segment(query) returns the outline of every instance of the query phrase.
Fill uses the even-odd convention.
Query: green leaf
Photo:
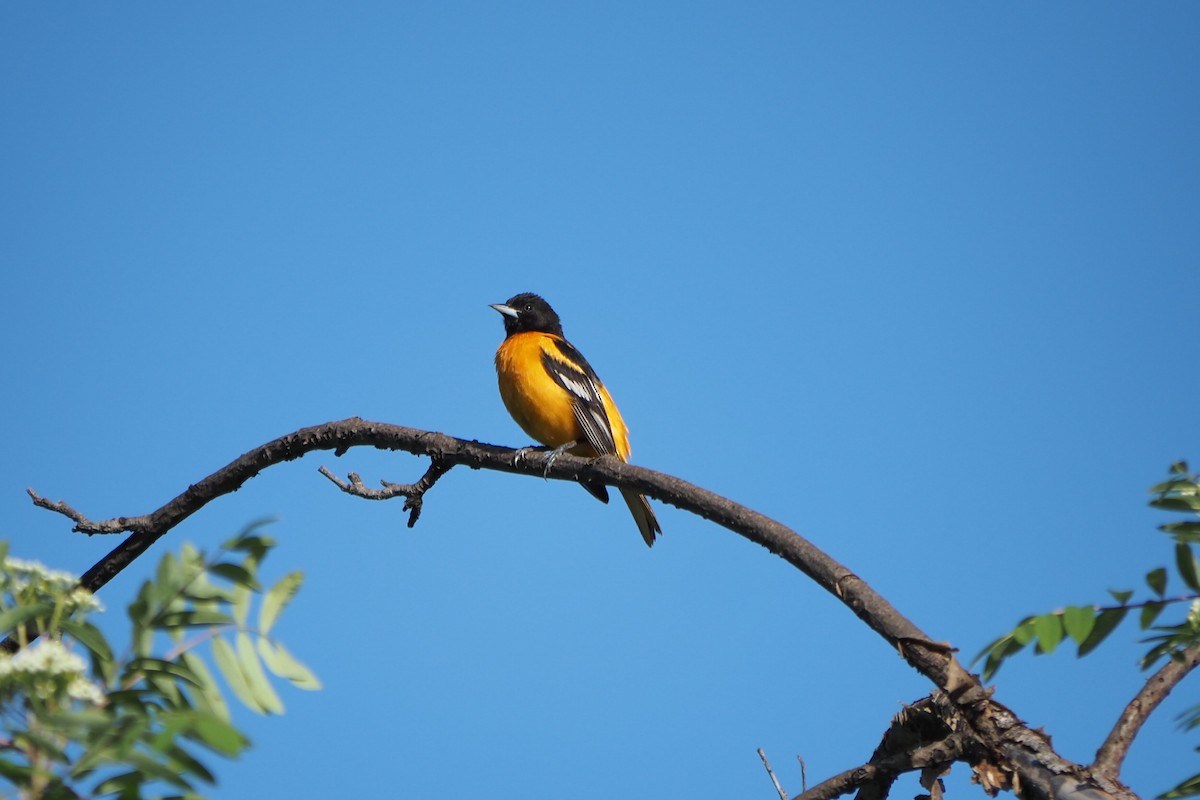
[[[154,629],[150,627],[135,623],[133,627],[132,636],[132,645],[133,653],[137,656],[149,657],[153,650],[154,634]]]
[[[284,712],[283,704],[274,689],[263,668],[249,635],[245,631],[237,633],[236,640],[238,660],[250,690],[263,709],[269,713],[280,714]]]
[[[1174,788],[1166,793],[1160,796],[1160,800],[1178,800],[1179,798],[1192,797],[1200,794],[1200,773],[1182,782]]]
[[[1164,596],[1167,585],[1167,570],[1163,567],[1159,567],[1146,574],[1146,581],[1151,590],[1160,597]]]
[[[157,568],[155,581],[160,592],[160,598],[166,600],[168,595],[173,594],[181,583],[182,570],[173,553],[167,552],[160,560]]]
[[[143,582],[134,601],[127,607],[127,612],[133,622],[148,621],[150,615],[149,611],[151,590],[151,584],[148,582]]]
[[[1200,706],[1194,706],[1177,715],[1177,720],[1180,728],[1187,730],[1193,729],[1200,726]]]
[[[270,549],[274,547],[276,543],[271,537],[257,535],[255,531],[273,522],[273,519],[268,518],[253,522],[245,528],[238,535],[222,544],[222,549],[247,553],[255,563],[260,563]]]
[[[1155,601],[1148,603],[1142,607],[1140,615],[1140,626],[1143,630],[1147,630],[1152,627],[1155,621],[1165,607],[1167,603]]]
[[[986,682],[992,678],[1007,658],[1023,649],[1025,645],[1017,641],[1011,633],[995,641],[986,651],[988,655],[983,671],[983,678]]]
[[[172,768],[179,772],[185,772],[211,785],[216,783],[216,779],[212,772],[201,762],[177,744],[166,749],[165,754]]]
[[[128,672],[140,672],[145,673],[154,672],[166,674],[192,685],[203,688],[204,684],[203,679],[196,675],[185,663],[169,661],[155,658],[139,658],[130,662],[127,668]]]
[[[245,629],[251,604],[252,595],[251,591],[243,585],[237,585],[234,590],[232,604],[233,614],[239,628]]]
[[[1036,637],[1035,623],[1035,618],[1031,617],[1026,617],[1012,632],[1013,639],[1022,646],[1029,645]]]
[[[1200,512],[1200,495],[1189,493],[1157,498],[1151,501],[1150,505],[1160,509],[1173,511],[1192,512]]]
[[[244,566],[230,563],[221,563],[211,566],[210,573],[229,581],[237,586],[242,586],[257,591],[261,589],[260,585],[253,572]]]
[[[1060,616],[1055,614],[1046,614],[1035,618],[1033,624],[1038,639],[1038,648],[1042,653],[1049,654],[1053,653],[1063,638],[1063,622]]]
[[[87,732],[106,728],[112,724],[112,716],[104,709],[89,707],[39,714],[39,719],[49,727],[53,727],[61,731],[70,731],[70,736],[85,736]]]
[[[235,620],[228,614],[220,611],[200,610],[186,610],[164,613],[155,623],[156,627],[162,629],[185,627],[214,626],[233,625]]]
[[[184,779],[173,769],[147,754],[138,750],[132,750],[123,756],[127,762],[145,776],[160,780],[183,789],[191,789],[190,783]]]
[[[206,573],[200,572],[194,580],[187,587],[184,594],[188,599],[201,602],[216,601],[229,601],[232,597],[229,587],[213,585],[208,579]]]
[[[48,619],[53,611],[53,605],[46,603],[36,603],[31,605],[16,606],[0,613],[0,633],[15,636],[15,629],[37,618]]]
[[[116,738],[116,723],[110,713],[110,723],[108,728],[101,734],[90,739],[86,744],[86,749],[82,755],[76,759],[70,770],[70,775],[75,778],[80,778],[88,775],[102,764],[109,764],[119,761],[119,756],[113,744]],[[109,710],[114,709],[110,703]]]
[[[31,778],[33,774],[33,769],[28,766],[15,764],[4,758],[0,758],[0,777],[4,777],[16,786],[25,786]]]
[[[135,680],[139,677],[148,686],[152,688],[155,695],[153,699],[153,705],[158,708],[166,707],[173,708],[181,708],[184,704],[184,699],[178,683],[174,677],[164,672],[152,671],[131,672],[127,666],[129,674],[128,680]]]
[[[1120,604],[1125,605],[1134,593],[1132,590],[1115,590],[1109,589],[1109,594]]]
[[[215,752],[231,757],[238,755],[249,746],[250,742],[248,738],[226,721],[210,714],[197,713],[190,731],[189,737],[199,742]]]
[[[188,667],[195,676],[201,680],[200,691],[191,693],[192,698],[200,706],[220,719],[226,721],[230,719],[228,706],[220,689],[214,677],[201,657],[191,652],[180,655],[180,662]]]
[[[258,649],[263,661],[269,670],[278,677],[286,679],[298,688],[306,690],[318,690],[322,688],[320,681],[310,669],[299,661],[280,643],[274,643],[264,638],[258,639]]]
[[[190,542],[185,542],[180,546],[179,556],[180,562],[191,571],[198,568],[203,569],[204,559],[204,555]]]
[[[1004,660],[993,654],[989,654],[983,668],[982,675],[982,680],[986,682],[990,681],[998,671]]]
[[[1128,608],[1122,608],[1104,610],[1095,618],[1094,627],[1087,637],[1078,647],[1078,656],[1082,657],[1093,651],[1120,623],[1128,612]]]
[[[1184,521],[1160,525],[1159,529],[1169,534],[1178,542],[1184,542],[1192,544],[1200,544],[1200,522],[1194,521]]]
[[[1167,640],[1162,642],[1147,652],[1139,661],[1139,665],[1142,670],[1150,668],[1156,662],[1165,656],[1170,655],[1174,649],[1171,642]],[[1169,637],[1162,638],[1169,639]]]
[[[61,741],[49,731],[37,731],[29,729],[16,732],[12,738],[14,743],[19,749],[27,751],[37,749],[39,757],[66,764],[67,760],[63,747],[66,743]]]
[[[267,713],[252,692],[232,647],[224,638],[217,638],[212,641],[214,659],[218,668],[230,689],[234,694],[245,706],[258,713]]]
[[[1154,485],[1148,489],[1148,493],[1161,495],[1176,491],[1181,487],[1187,487],[1190,482],[1184,478],[1183,479],[1176,477]]]
[[[102,782],[92,791],[95,796],[118,795],[121,800],[140,797],[140,787],[144,778],[137,772],[133,771],[117,775]]]
[[[111,648],[104,636],[94,625],[85,621],[80,621],[72,619],[62,619],[59,626],[63,633],[72,637],[90,651],[95,656],[110,663],[113,659],[113,653]]]
[[[1077,645],[1083,643],[1091,633],[1096,621],[1096,613],[1093,607],[1087,606],[1070,606],[1063,611],[1063,626],[1067,634]]]
[[[304,580],[303,572],[292,572],[280,579],[266,594],[260,607],[259,620],[259,632],[264,636],[268,634],[282,611],[298,592]]]
[[[104,636],[92,623],[68,618],[60,621],[60,627],[64,634],[72,637],[83,645],[90,652],[92,665],[92,674],[98,678],[103,685],[110,685],[114,681],[119,666],[114,658],[111,648]]]
[[[1189,545],[1185,543],[1177,543],[1175,548],[1177,569],[1186,586],[1194,591],[1200,591],[1200,578],[1198,578],[1196,561]]]
[[[180,708],[173,711],[164,711],[157,715],[158,728],[151,735],[149,741],[150,747],[164,755],[171,749],[176,739],[189,728],[194,711],[189,708]]]

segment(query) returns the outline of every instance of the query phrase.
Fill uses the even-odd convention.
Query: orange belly
[[[554,346],[547,335],[540,333],[519,333],[507,338],[498,349],[495,360],[501,396],[508,411],[525,433],[544,446],[557,447],[572,441],[581,442],[569,452],[582,456],[596,456],[596,450],[584,440],[584,434],[575,417],[571,395],[554,381],[542,365],[543,352],[561,358],[554,350],[543,350],[546,345]],[[629,452],[627,432],[622,420],[606,389],[598,383],[598,388],[610,422],[620,458],[627,461]]]

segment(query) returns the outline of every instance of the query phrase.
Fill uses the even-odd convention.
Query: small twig
[[[781,800],[788,800],[788,796],[786,792],[782,787],[780,783],[772,769],[763,749],[758,747],[757,752]]]
[[[943,769],[963,755],[964,745],[961,735],[956,733],[939,742],[916,748],[907,753],[900,753],[870,762],[843,772],[796,796],[795,800],[830,800],[871,783],[880,782],[889,785],[899,774],[916,770]]]
[[[1180,659],[1172,658],[1149,679],[1122,712],[1117,722],[1097,752],[1096,758],[1091,768],[1094,773],[1114,781],[1118,780],[1123,761],[1130,747],[1145,721],[1180,681],[1200,664],[1200,647],[1194,646],[1183,650]]]
[[[830,800],[848,793],[878,777],[878,769],[870,764],[864,764],[836,775],[797,795],[793,800]]]
[[[795,800],[827,800],[857,790],[859,800],[876,800],[887,797],[894,782],[900,774],[920,770],[924,776],[933,775],[935,779],[954,762],[964,758],[966,743],[955,722],[957,713],[945,693],[936,693],[903,708],[893,719],[889,728],[867,763],[844,772],[809,789],[805,787]]]
[[[321,465],[319,472],[348,494],[365,499],[382,501],[401,496],[406,498],[402,508],[410,512],[407,528],[413,528],[421,513],[424,494],[453,466],[435,457],[424,474],[417,482],[410,484],[399,484],[381,480],[384,489],[376,489],[366,486],[359,475],[354,472],[348,474],[348,482],[342,480],[325,467]]]
[[[36,506],[64,515],[74,522],[73,531],[90,535],[95,534],[113,534],[127,532],[136,532],[145,526],[148,518],[144,516],[136,517],[120,517],[100,522],[94,522],[68,504],[64,501],[51,501],[38,495],[32,488],[27,488],[27,492]]]
[[[1095,605],[1090,608],[1095,612],[1100,613],[1111,611],[1122,611],[1137,610],[1153,605],[1166,605],[1187,602],[1191,602],[1200,598],[1200,593],[1193,593],[1167,598],[1158,598],[1132,603],[1105,606]],[[1051,613],[1061,616],[1065,611],[1060,610]]]
[[[802,786],[802,792],[807,791],[807,787],[806,766],[805,762],[801,756],[797,754],[796,758],[799,763],[801,772]]]

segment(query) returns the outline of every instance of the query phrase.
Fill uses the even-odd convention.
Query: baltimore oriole
[[[630,454],[627,428],[607,389],[581,353],[565,339],[559,316],[544,299],[535,294],[523,293],[491,307],[503,315],[506,337],[495,354],[500,394],[511,416],[528,435],[545,446],[585,457],[613,455],[627,462]],[[647,545],[652,546],[661,528],[645,497],[635,491],[622,488],[620,493],[628,506]],[[603,502],[608,503],[608,489],[602,484],[582,482],[583,487]]]

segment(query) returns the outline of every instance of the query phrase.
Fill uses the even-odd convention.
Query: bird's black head
[[[508,336],[523,332],[543,332],[563,336],[563,332],[559,316],[544,299],[534,293],[522,293],[511,298],[503,304],[495,304],[490,306],[503,315],[506,334]]]

